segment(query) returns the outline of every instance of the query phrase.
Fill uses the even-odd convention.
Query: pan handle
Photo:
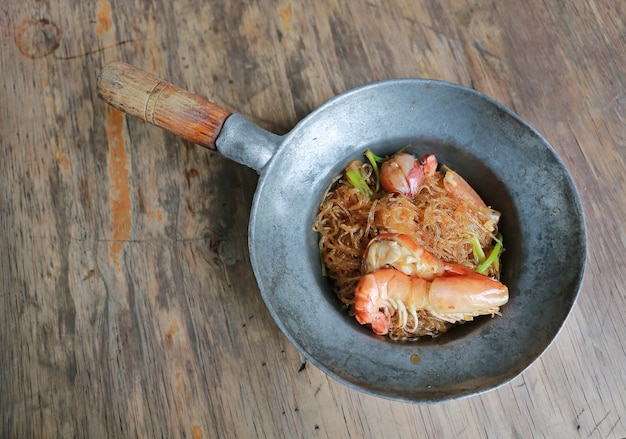
[[[97,94],[103,101],[124,112],[201,146],[216,150],[216,140],[222,129],[224,122],[233,113],[221,107],[131,65],[121,62],[114,62],[104,67],[99,74],[97,81]]]

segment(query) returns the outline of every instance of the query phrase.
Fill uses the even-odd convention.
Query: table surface
[[[626,438],[626,324],[626,269],[623,262],[626,248],[626,2],[593,0],[472,2],[463,0],[259,1],[22,0],[5,0],[0,7],[0,328],[0,408],[3,437],[244,437],[544,437]],[[479,396],[430,405],[404,403],[367,395],[335,381],[305,359],[275,325],[257,289],[247,250],[248,217],[258,177],[254,171],[109,108],[95,95],[96,77],[105,63],[124,60],[203,96],[277,134],[287,133],[298,121],[334,95],[371,81],[403,77],[434,78],[469,86],[498,100],[534,126],[554,147],[573,177],[581,196],[588,226],[588,261],[579,299],[558,337],[541,358],[511,382]]]

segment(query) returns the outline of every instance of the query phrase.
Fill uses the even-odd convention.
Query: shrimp
[[[367,273],[381,268],[392,267],[410,276],[416,276],[431,281],[436,277],[454,275],[468,275],[475,272],[471,269],[458,264],[445,262],[439,259],[422,247],[415,237],[408,234],[396,233],[389,233],[376,236],[369,243],[363,255],[363,271]]]
[[[376,335],[385,335],[397,325],[406,325],[410,314],[416,322],[418,311],[424,310],[436,318],[451,323],[470,321],[475,317],[481,315],[498,314],[500,306],[508,302],[508,288],[495,279],[477,273],[437,277],[430,281],[417,277],[409,276],[393,268],[383,268],[369,273],[362,277],[355,290],[354,310],[357,321],[363,325],[370,325]],[[399,319],[391,319],[396,314],[401,314]]]
[[[413,198],[417,194],[423,181],[424,174],[434,174],[437,167],[437,162],[436,158],[432,153],[425,156],[420,160],[408,153],[399,153],[382,163],[380,170],[380,181],[386,192],[400,194]]]
[[[403,195],[387,194],[376,202],[372,209],[373,218],[372,225],[379,230],[383,232],[402,233],[414,234],[419,232],[420,226],[418,222],[418,211],[415,205],[411,199]]]
[[[423,180],[423,169],[418,160],[412,155],[405,153],[400,153],[389,159],[381,165],[380,174],[380,180],[383,187],[387,192],[394,193],[400,193],[407,196],[412,197],[416,195]]]
[[[489,222],[484,224],[486,229],[493,231],[500,218],[500,212],[488,207],[484,201],[465,179],[453,170],[447,169],[446,168],[443,180],[443,184],[446,190],[451,193],[457,198],[471,201],[490,218]]]
[[[420,161],[423,167],[424,173],[426,175],[434,175],[436,171],[438,164],[438,162],[435,155],[433,154],[428,154],[423,157]]]
[[[499,313],[499,307],[508,302],[508,288],[497,280],[477,273],[471,269],[458,264],[442,261],[423,248],[413,236],[406,234],[391,233],[378,235],[370,241],[363,255],[363,271],[367,274],[361,278],[355,290],[354,310],[357,320],[362,324],[370,324],[375,334],[384,335],[396,325],[403,327],[407,325],[409,315],[413,316],[413,325],[417,327],[418,311],[425,311],[435,318],[451,323],[471,320],[478,315]],[[399,318],[392,319],[392,315],[399,315]]]
[[[453,170],[447,169],[444,176],[443,181],[444,187],[455,196],[462,199],[467,199],[472,201],[481,208],[487,207],[483,200],[469,184],[469,183]]]

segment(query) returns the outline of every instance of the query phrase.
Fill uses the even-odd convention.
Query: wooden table
[[[4,0],[0,8],[0,393],[3,438],[64,437],[212,438],[217,437],[477,437],[626,438],[626,270],[624,263],[626,244],[626,2],[614,0],[502,1],[497,2],[372,0],[359,2],[263,0],[145,2],[137,0]],[[473,87],[516,111],[550,141],[571,173],[582,198],[588,226],[589,258],[579,300],[557,339],[537,362],[509,384],[479,396],[431,406],[389,401],[347,388],[313,366],[290,344],[267,312],[256,285],[247,252],[247,224],[257,173],[107,107],[96,96],[95,81],[103,64],[124,60],[204,96],[279,135],[289,131],[297,121],[337,93],[371,81],[401,77],[430,77]]]

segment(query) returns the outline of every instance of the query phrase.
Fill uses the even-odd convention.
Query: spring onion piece
[[[476,271],[481,274],[485,274],[490,266],[496,261],[502,249],[503,245],[503,239],[501,234],[498,234],[496,240],[496,244],[493,249],[489,256],[476,268]]]
[[[412,146],[409,144],[407,144],[394,153],[391,157],[393,157],[399,154],[404,152],[409,146]]]
[[[378,156],[368,149],[365,153],[365,155],[369,161],[374,171],[376,178],[376,192],[378,192],[380,188],[380,177],[378,163],[383,163],[385,160],[385,158]]]
[[[485,255],[477,235],[470,235],[469,240],[470,244],[471,242],[473,255],[475,262],[480,263],[484,262],[485,258]]]
[[[323,277],[327,277],[328,275],[328,269],[326,264],[324,260],[324,244],[327,238],[325,237],[321,237],[318,243],[319,255],[320,264],[321,268],[321,273]]]
[[[346,175],[353,186],[357,189],[363,194],[371,199],[373,197],[373,193],[371,189],[367,183],[364,179],[360,172],[351,170],[346,172]]]

